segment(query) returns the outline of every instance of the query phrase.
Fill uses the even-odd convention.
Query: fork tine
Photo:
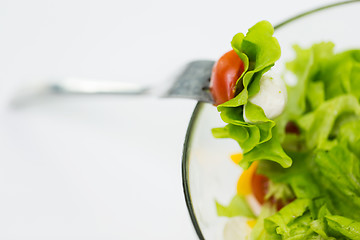
[[[209,85],[212,68],[215,62],[208,60],[196,60],[198,61],[193,61],[186,65],[184,71],[177,77],[175,81],[169,89],[162,97],[181,98],[188,98],[193,99],[204,102],[213,103],[213,99],[209,91]]]

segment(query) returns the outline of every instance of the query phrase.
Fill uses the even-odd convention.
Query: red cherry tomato
[[[252,178],[252,188],[253,194],[257,200],[260,204],[264,204],[265,200],[265,196],[268,191],[269,179],[265,176],[255,173],[254,174]]]
[[[291,121],[289,121],[286,126],[285,131],[287,133],[291,133],[293,134],[300,135],[300,130],[298,126],[296,125],[297,124]]]
[[[212,71],[210,86],[210,91],[212,95],[214,100],[214,104],[217,105],[221,104],[235,97],[235,86],[236,82],[244,71],[244,65],[242,61],[235,51],[231,50],[223,55],[215,64]]]
[[[274,199],[274,197],[270,197],[270,199],[266,200],[265,199],[265,197],[268,191],[269,187],[269,180],[266,176],[255,173],[253,174],[251,185],[252,183],[252,192],[254,196],[261,205],[263,205],[266,201],[271,203],[272,205],[276,206],[277,210],[279,210],[285,206],[287,204],[294,200],[295,199],[291,199],[287,202],[283,202],[279,200]]]

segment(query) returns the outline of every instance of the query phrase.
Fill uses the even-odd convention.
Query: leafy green
[[[334,43],[330,42],[321,42],[312,46],[307,49],[303,49],[299,46],[295,44],[294,49],[296,53],[296,58],[292,61],[286,64],[287,68],[297,76],[298,81],[296,85],[288,88],[289,97],[287,107],[287,112],[291,115],[290,118],[295,119],[303,114],[314,110],[321,105],[323,101],[345,94],[350,94],[354,96],[358,99],[360,98],[360,50],[351,50],[336,54],[334,52]]]
[[[220,138],[231,138],[237,141],[243,150],[244,157],[240,164],[245,170],[255,161],[260,161],[257,168],[257,174],[265,175],[269,180],[269,191],[266,197],[266,202],[249,239],[253,240],[266,239],[324,239],[328,240],[341,239],[360,239],[360,95],[360,49],[335,53],[333,42],[323,42],[315,44],[309,48],[294,47],[296,58],[285,66],[296,75],[298,84],[288,87],[288,101],[284,114],[273,121],[266,117],[262,108],[248,101],[248,98],[259,92],[261,76],[272,67],[280,56],[280,49],[277,41],[273,36],[273,28],[268,22],[262,21],[253,26],[246,35],[238,34],[232,39],[232,47],[244,62],[245,70],[236,84],[236,97],[218,106],[222,120],[227,124],[224,128],[213,128],[213,136]],[[225,207],[217,203],[218,214],[223,216],[250,215],[247,211],[245,198],[236,196],[229,206]],[[288,133],[285,128],[290,121],[300,128],[298,133]],[[287,204],[278,212],[270,202],[275,201]],[[244,114],[249,122],[244,121]]]
[[[360,217],[356,209],[360,209],[360,160],[349,148],[345,141],[339,141],[339,143],[330,150],[320,150],[300,153],[294,152],[289,154],[293,160],[293,165],[287,169],[281,168],[279,165],[269,161],[261,161],[258,168],[258,173],[263,174],[270,178],[272,182],[279,184],[288,185],[294,193],[297,199],[292,203],[286,206],[278,213],[265,221],[273,222],[266,225],[268,233],[273,235],[274,240],[276,235],[281,235],[281,239],[297,239],[306,239],[312,237],[318,236],[324,239],[342,239],[350,236],[341,232],[334,227],[330,228],[327,216],[333,216],[331,213],[347,218],[355,222],[359,221]],[[292,224],[289,220],[293,216],[301,217]],[[347,127],[354,126],[353,122],[349,122]],[[302,200],[301,204],[297,203],[294,207],[294,202],[298,202],[298,200]],[[300,213],[302,208],[304,211],[302,216]],[[296,225],[296,231],[292,228]],[[351,233],[356,234],[355,230]],[[344,131],[342,127],[340,132]],[[304,226],[310,226],[309,229]],[[359,239],[360,235],[356,235]],[[294,209],[299,212],[294,212]]]
[[[316,86],[312,84],[317,80],[318,73],[323,67],[323,63],[328,61],[333,55],[334,44],[330,42],[326,43],[314,44],[311,48],[307,49],[303,49],[297,45],[293,46],[297,56],[293,61],[286,64],[286,67],[294,73],[297,77],[298,81],[295,87],[288,87],[288,96],[287,111],[292,117],[294,119],[299,116],[306,112],[307,108],[307,102],[308,96],[311,96],[309,99],[315,106],[319,103],[325,99],[321,98],[315,98],[309,94],[308,89],[321,86],[321,84]],[[321,89],[309,90],[313,93],[316,92],[318,96],[322,96]]]
[[[261,21],[254,25],[245,36],[241,33],[235,35],[231,43],[232,47],[234,50],[244,62],[245,70],[238,80],[237,85],[243,86],[243,90],[234,98],[218,106],[219,111],[228,107],[237,107],[246,104],[249,96],[253,96],[259,91],[260,85],[259,81],[262,75],[271,68],[280,57],[281,51],[278,41],[273,36],[274,30],[271,24],[266,21]]]
[[[309,224],[308,224],[311,220],[311,216],[308,211],[310,203],[309,199],[297,199],[289,204],[274,215],[269,217],[264,220],[264,225],[266,230],[274,239],[279,235],[278,239],[296,239],[305,239],[311,235],[313,231],[310,228]]]
[[[330,58],[326,63],[323,71],[319,74],[319,78],[320,78],[324,81],[325,91],[325,95],[326,99],[332,98],[342,94],[350,94],[354,95],[358,100],[360,96],[360,50],[350,50],[335,55]]]
[[[216,208],[218,216],[224,216],[228,217],[241,216],[252,218],[255,218],[255,216],[246,200],[243,196],[235,195],[231,201],[228,206],[224,206],[217,202],[216,203]]]
[[[327,149],[333,145],[329,140],[329,137],[334,125],[337,118],[343,114],[348,113],[352,113],[358,115],[360,114],[360,105],[358,101],[355,96],[351,95],[343,95],[329,100],[324,102],[314,111],[302,116],[302,117],[297,120],[298,125],[305,131],[305,135],[307,147],[310,149],[315,147],[323,149]]]
[[[339,128],[338,137],[339,141],[341,141],[346,142],[350,150],[359,158],[360,158],[360,147],[359,149],[360,143],[360,119],[354,119],[354,120],[343,123]]]
[[[359,239],[360,229],[360,222],[340,216],[332,215],[326,207],[326,205],[321,205],[315,218],[313,214],[311,206],[312,202],[308,199],[297,199],[273,215],[264,219],[264,223],[265,229],[268,235],[266,239],[323,239],[327,240],[344,239]]]
[[[329,236],[328,232],[329,232],[326,219],[325,218],[326,216],[330,216],[331,214],[327,208],[325,204],[323,205],[320,206],[322,207],[318,207],[318,212],[315,216],[313,213],[313,217],[317,219],[313,221],[310,224],[310,228],[323,239],[336,239],[334,238]],[[314,209],[309,209],[313,211],[311,212],[317,211],[317,208],[312,208]]]
[[[251,164],[253,162],[257,160],[264,160],[264,159],[272,161],[279,163],[282,167],[286,168],[291,166],[292,162],[291,158],[285,153],[276,135],[275,135],[268,141],[260,144],[256,146],[249,152],[244,154],[244,157],[240,163],[240,166],[244,168],[244,169],[248,168]]]
[[[347,147],[345,143],[341,143],[334,147],[329,151],[322,150],[316,154],[313,160],[315,164],[313,170],[315,176],[317,176],[317,184],[322,187],[324,196],[327,196],[327,202],[330,209],[334,213],[360,221],[360,217],[357,211],[353,209],[360,209],[360,161]]]
[[[270,239],[270,237],[264,227],[264,219],[271,216],[275,214],[277,210],[276,209],[274,205],[267,203],[263,205],[260,213],[257,219],[257,221],[249,237],[249,240],[266,240]]]
[[[229,125],[222,128],[213,129],[213,136],[223,138],[232,138],[238,142],[244,153],[244,161],[242,161],[242,167],[246,168],[250,166],[253,161],[262,159],[267,156],[265,159],[280,163],[283,167],[287,167],[291,166],[291,160],[282,149],[279,140],[273,137],[273,130],[276,124],[271,120],[266,117],[262,108],[248,101],[248,98],[259,92],[260,86],[260,80],[263,74],[271,68],[279,58],[281,53],[279,43],[273,36],[274,30],[271,24],[266,21],[261,21],[254,25],[245,36],[241,33],[235,35],[231,43],[233,49],[237,53],[244,63],[244,71],[236,83],[237,95],[232,99],[218,106],[218,110],[223,121]],[[243,115],[245,110],[246,116],[250,123],[244,121]]]
[[[269,181],[268,191],[265,196],[265,200],[269,200],[272,198],[280,202],[285,205],[286,204],[290,201],[295,198],[294,194],[292,190],[288,184],[282,183],[275,183],[271,181]]]
[[[306,50],[295,45],[297,58],[286,66],[298,77],[298,84],[289,88],[289,101],[283,116],[276,120],[278,130],[277,134],[282,137],[282,146],[293,161],[293,165],[289,168],[285,169],[269,161],[261,161],[258,168],[258,173],[265,175],[274,183],[290,187],[296,197],[295,201],[289,204],[274,215],[265,219],[266,231],[275,239],[360,239],[359,225],[360,217],[358,211],[360,207],[360,106],[359,102],[360,94],[360,50],[352,50],[337,54],[333,52],[334,43],[319,43]],[[285,124],[290,121],[294,121],[300,128],[300,135],[288,134],[284,132]],[[307,205],[299,204],[299,201],[308,203]]]
[[[312,183],[315,181],[313,176],[309,170],[313,167],[311,164],[313,156],[307,152],[300,153],[296,152],[287,152],[293,160],[293,164],[290,168],[286,169],[283,168],[277,164],[269,161],[263,161],[259,163],[257,171],[260,174],[267,176],[273,183],[278,184],[285,184],[289,186],[296,198],[316,198],[321,196],[321,194],[319,186]]]
[[[354,240],[359,239],[360,233],[360,222],[340,216],[327,216],[325,217],[328,223],[329,229],[330,227],[333,231],[338,232],[349,239],[353,239]]]

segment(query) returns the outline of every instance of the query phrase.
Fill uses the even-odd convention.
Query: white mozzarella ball
[[[277,75],[269,73],[266,73],[261,77],[260,82],[260,89],[258,93],[247,100],[254,104],[261,107],[264,111],[265,114],[268,119],[273,119],[279,116],[283,111],[286,105],[287,99],[287,93],[285,84],[281,77]],[[251,122],[246,118],[246,114],[244,110],[243,115],[245,122]]]
[[[224,228],[223,237],[224,240],[244,240],[248,239],[252,229],[250,227],[247,223],[248,219],[244,217],[233,217],[229,219]]]

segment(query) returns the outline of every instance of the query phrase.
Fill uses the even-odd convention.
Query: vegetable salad
[[[219,216],[229,217],[229,220],[242,218],[250,231],[246,231],[237,225],[245,235],[241,239],[293,239],[360,239],[360,54],[360,50],[352,50],[336,53],[332,42],[317,43],[308,48],[294,47],[296,58],[285,65],[297,78],[297,85],[284,87],[277,81],[267,75],[281,55],[280,45],[273,35],[274,29],[268,21],[261,21],[248,30],[248,34],[237,33],[231,42],[232,50],[221,58],[214,67],[210,88],[221,117],[227,126],[213,129],[213,135],[217,138],[232,138],[240,145],[242,152],[232,156],[233,161],[240,165],[244,170],[238,181],[237,193],[229,204],[215,203]],[[262,97],[267,82],[272,92],[271,96]],[[249,199],[254,198],[260,207],[260,212],[256,212]],[[280,109],[279,114],[271,114]]]

